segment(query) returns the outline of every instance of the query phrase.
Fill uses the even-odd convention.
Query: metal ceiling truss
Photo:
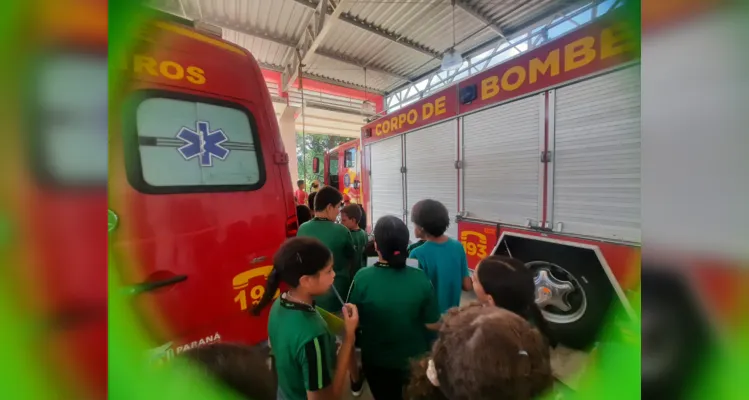
[[[336,0],[321,0],[319,4],[321,9],[324,2],[328,8],[328,13],[313,13],[308,23],[303,36],[298,42],[293,39],[278,37],[234,23],[218,20],[214,18],[206,18],[203,14],[198,0],[177,0],[177,4],[185,18],[192,20],[196,23],[206,23],[223,29],[227,29],[289,47],[286,59],[290,61],[284,64],[287,68],[265,64],[263,68],[285,73],[290,64],[295,71],[299,62],[292,64],[290,58],[297,58],[295,49],[300,47],[311,33],[315,32],[319,35],[330,11],[331,4],[338,4],[338,8],[342,3],[350,0],[342,0],[337,3],[332,3]],[[364,62],[316,48],[312,53],[341,62],[364,68]],[[319,81],[364,91],[364,86],[323,77],[305,72],[303,76]],[[411,81],[408,77],[392,71],[371,66],[366,66],[369,71],[394,77],[406,81]],[[162,4],[151,3],[153,8],[166,12],[169,8]],[[384,92],[367,88],[369,92],[382,95]],[[320,41],[315,45],[319,46]]]
[[[303,72],[303,78],[317,81],[323,83],[327,83],[333,85],[345,87],[362,91],[366,90],[366,92],[382,96],[386,94],[381,91],[375,90],[369,87],[366,88],[362,85],[341,81],[307,72]],[[259,62],[260,67],[269,71],[284,72],[284,68],[280,66]]]
[[[333,25],[339,17],[343,10],[343,8],[349,0],[339,0],[337,4],[332,0],[320,0],[305,28],[299,41],[295,47],[297,51],[292,51],[289,56],[284,62],[284,71],[282,75],[282,88],[284,92],[288,90],[291,85],[297,78],[300,70],[310,62],[317,49],[329,33]],[[328,8],[329,4],[334,9],[328,19]]]
[[[291,55],[296,56],[295,51],[298,44],[291,39],[275,37],[264,32],[258,31],[233,24],[222,23],[215,21],[205,21],[225,29],[233,30],[240,33],[266,40],[285,46],[289,47]],[[319,49],[314,52],[321,56],[332,59],[337,61],[354,65],[363,69],[362,65],[359,61],[343,56]],[[380,73],[408,81],[408,78],[402,75],[375,67],[366,67],[370,71]],[[285,72],[283,67],[280,72]],[[279,68],[275,66],[274,70]],[[287,66],[292,64],[286,64]]]
[[[369,23],[354,16],[348,13],[343,13],[338,18],[342,21],[369,32],[383,38],[433,58],[438,58],[442,56],[442,53],[426,47],[409,39],[374,24]],[[320,5],[325,0],[293,0],[297,3],[313,9],[318,10]],[[332,14],[332,10],[329,6],[326,13]]]
[[[509,42],[503,28],[497,24],[492,21],[473,6],[464,1],[456,0],[455,5],[482,23],[496,33],[500,38],[506,42]]]
[[[541,20],[520,32],[513,35],[508,39],[493,42],[488,45],[481,46],[465,54],[466,59],[461,67],[454,71],[448,71],[436,70],[389,94],[385,100],[385,109],[381,114],[388,113],[418,101],[422,98],[455,82],[477,74],[506,60],[544,44],[550,40],[600,17],[609,11],[622,5],[622,0],[596,0],[571,10],[567,10],[553,14]],[[490,23],[470,6],[456,2],[456,4],[478,19]],[[554,37],[550,37],[548,33],[554,29]],[[602,9],[603,4],[610,8]],[[580,18],[583,22],[574,20]],[[495,27],[500,31],[501,27]],[[496,31],[499,35],[505,35]]]

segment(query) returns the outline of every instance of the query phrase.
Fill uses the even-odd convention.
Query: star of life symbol
[[[199,156],[200,165],[206,167],[213,167],[213,157],[223,161],[231,151],[221,145],[229,139],[226,135],[220,128],[211,132],[209,122],[203,121],[196,121],[196,131],[186,127],[182,127],[175,137],[186,143],[177,149],[186,161]]]

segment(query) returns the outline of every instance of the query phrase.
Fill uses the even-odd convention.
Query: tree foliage
[[[303,139],[302,133],[297,132],[297,155],[299,179],[303,179],[307,182],[308,188],[313,180],[317,179],[323,182],[323,177],[324,167],[323,169],[324,156],[327,151],[343,143],[345,143],[355,139],[344,137],[327,135],[309,134],[305,134]],[[318,174],[313,174],[312,161],[316,156],[320,161],[320,170]]]

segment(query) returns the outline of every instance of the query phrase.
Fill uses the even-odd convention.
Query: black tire
[[[642,270],[643,325],[642,340],[642,369],[641,383],[642,399],[656,399],[679,398],[689,391],[691,381],[700,374],[705,365],[704,361],[714,345],[714,339],[708,323],[700,311],[696,298],[677,269],[673,272],[659,266],[645,265]]]
[[[536,269],[545,263],[558,266],[572,276],[576,282],[576,288],[584,293],[587,305],[584,314],[573,322],[565,323],[559,323],[548,321],[549,326],[556,338],[561,344],[574,349],[585,350],[590,348],[597,340],[607,319],[615,296],[613,288],[596,255],[592,250],[569,247],[557,244],[545,242],[511,238],[508,244],[513,257],[520,259],[532,268]]]

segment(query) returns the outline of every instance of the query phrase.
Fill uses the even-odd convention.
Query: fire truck
[[[368,204],[368,198],[364,196],[361,171],[361,143],[359,138],[351,141],[344,143],[326,152],[324,160],[324,183],[337,189],[354,203],[359,204],[366,208]]]
[[[370,228],[382,215],[398,215],[412,228],[409,211],[416,202],[430,197],[443,203],[455,219],[446,233],[463,242],[472,269],[489,254],[505,254],[521,259],[536,273],[537,302],[563,344],[582,349],[592,345],[612,305],[621,308],[631,319],[636,317],[629,298],[639,286],[640,268],[640,80],[638,30],[613,14],[598,20],[363,126],[361,140],[345,143],[325,156],[325,181],[346,193],[355,193],[367,210]]]

